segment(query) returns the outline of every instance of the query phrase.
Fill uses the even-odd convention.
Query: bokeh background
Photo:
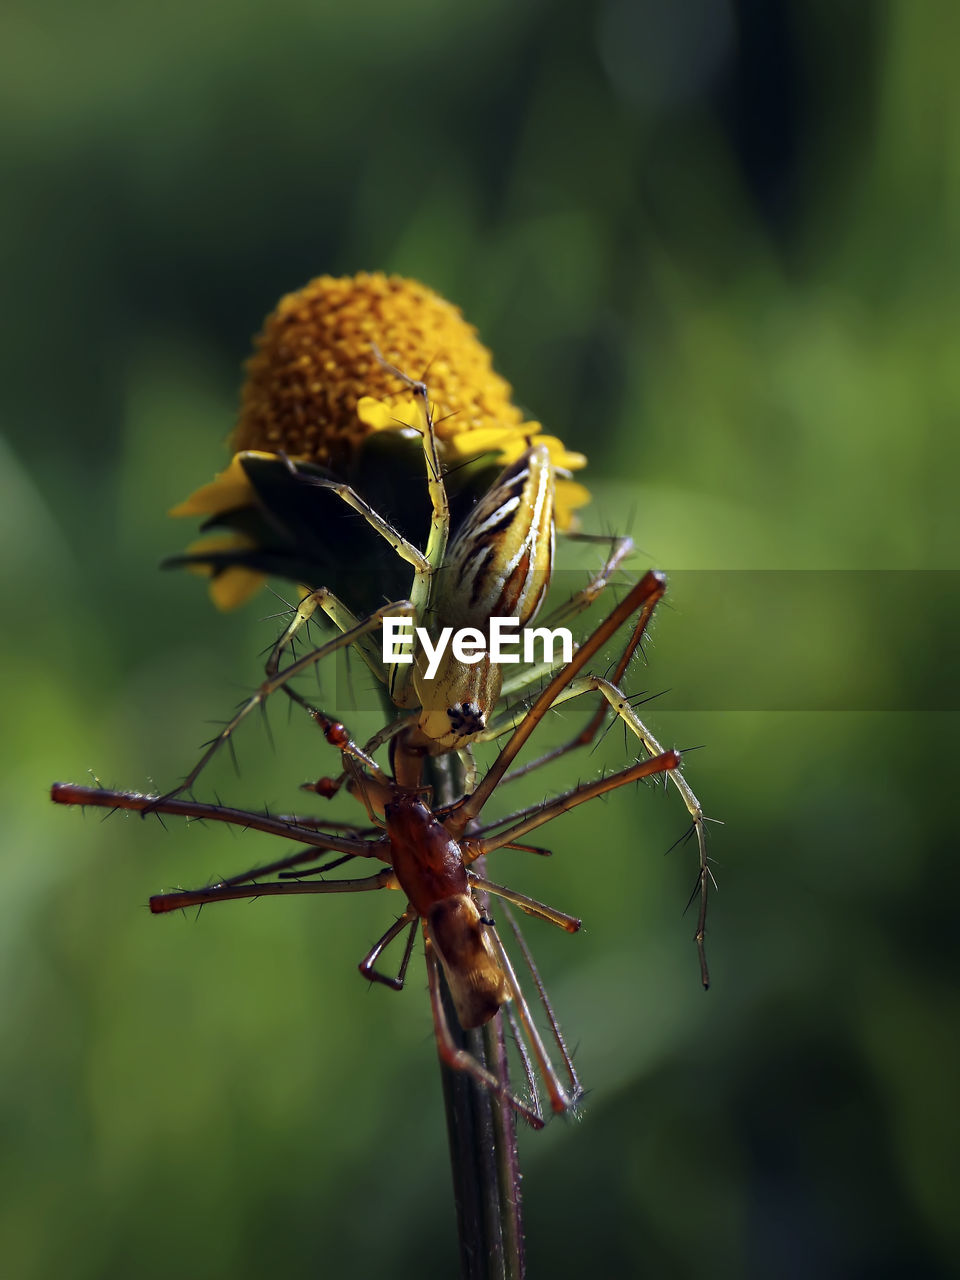
[[[2,22],[2,487],[4,837],[0,937],[2,1269],[9,1277],[453,1275],[456,1253],[438,1080],[420,962],[403,996],[365,988],[354,965],[392,916],[379,897],[231,904],[194,918],[150,918],[150,892],[238,870],[269,854],[264,839],[52,808],[45,795],[53,778],[167,788],[181,776],[207,730],[253,682],[278,623],[271,597],[218,616],[197,579],[156,569],[190,534],[163,512],[221,466],[249,339],[280,294],[321,273],[384,268],[421,278],[465,308],[531,413],[591,458],[586,529],[630,528],[647,563],[673,572],[673,596],[630,688],[670,689],[647,710],[662,738],[697,750],[686,770],[711,815],[719,892],[709,924],[714,989],[700,991],[685,901],[694,871],[687,849],[661,856],[684,827],[676,798],[642,791],[579,810],[550,831],[553,863],[500,863],[498,875],[586,919],[578,938],[527,929],[590,1091],[581,1118],[522,1141],[531,1275],[945,1277],[959,1251],[955,935],[957,342],[960,194],[960,11],[950,1],[722,0],[444,3],[89,3],[42,0],[6,8]],[[257,725],[241,738],[239,782],[227,764],[209,782],[252,804],[292,805],[299,781],[329,768],[318,735],[276,711],[273,750]],[[595,756],[558,767],[533,798],[626,758],[614,732]]]

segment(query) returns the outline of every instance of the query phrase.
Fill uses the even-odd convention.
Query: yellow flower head
[[[547,444],[557,467],[568,472],[586,465],[584,456],[567,451],[559,439],[543,435],[538,423],[527,422],[512,401],[510,385],[494,371],[490,353],[457,308],[420,283],[400,277],[362,273],[352,277],[320,277],[282,299],[266,321],[248,365],[239,420],[230,441],[235,457],[227,470],[172,511],[175,516],[217,515],[258,500],[241,463],[252,454],[261,458],[280,454],[342,474],[373,434],[419,424],[413,397],[376,355],[406,374],[427,380],[440,451],[445,462],[453,464],[485,454],[501,465],[516,458],[531,440]],[[214,596],[223,608],[239,602],[261,585],[264,573],[235,567],[213,571],[229,579]],[[590,499],[584,487],[560,475],[557,482],[556,507],[559,528],[572,527],[574,510]],[[250,547],[250,533],[237,534],[236,549]],[[222,553],[230,548],[221,537],[215,550]],[[200,543],[189,550],[195,556],[204,549]]]

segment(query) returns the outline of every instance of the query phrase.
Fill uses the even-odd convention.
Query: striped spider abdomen
[[[433,677],[428,677],[426,655],[421,647],[416,657],[413,684],[417,701],[422,709],[417,728],[433,750],[451,750],[463,745],[484,729],[500,695],[504,672],[489,656],[491,618],[516,618],[521,628],[534,619],[548,591],[553,561],[555,534],[554,510],[555,492],[554,470],[547,447],[535,444],[507,467],[475,507],[451,544],[431,592],[430,630],[435,640],[447,626],[456,632],[469,627],[480,633],[486,648],[466,663],[448,646]]]

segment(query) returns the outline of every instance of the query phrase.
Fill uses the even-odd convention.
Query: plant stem
[[[488,1089],[482,1089],[464,1073],[447,1068],[441,1061],[441,1078],[444,1095],[463,1280],[522,1280],[525,1274],[520,1181],[514,1110]],[[500,1013],[480,1030],[465,1031],[460,1025],[441,970],[441,987],[447,1021],[455,1042],[501,1080],[508,1084],[508,1063]],[[449,803],[459,795],[449,765],[459,763],[447,756],[432,759],[431,779],[438,803]],[[473,865],[482,876],[482,858]]]

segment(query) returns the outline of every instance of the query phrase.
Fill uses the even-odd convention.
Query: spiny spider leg
[[[386,540],[396,553],[414,567],[415,578],[411,593],[416,617],[424,617],[430,596],[430,579],[443,562],[449,533],[450,514],[436,440],[427,386],[423,381],[413,379],[385,361],[375,347],[374,352],[384,367],[410,388],[414,395],[421,417],[420,433],[424,455],[431,508],[431,524],[426,551],[422,552],[406,539],[347,484],[297,473],[298,477],[308,484],[335,492],[346,504],[358,512],[377,533]]]
[[[490,932],[495,950],[504,972],[513,998],[515,1010],[549,1093],[552,1110],[556,1113],[563,1113],[575,1105],[577,1098],[569,1096],[563,1088],[539,1032],[517,978],[508,954],[496,930],[491,928]]]
[[[278,818],[266,813],[242,810],[216,804],[64,783],[54,783],[51,788],[51,798],[54,803],[76,806],[126,810],[148,814],[178,816],[190,819],[217,821],[286,838],[319,850],[339,852],[355,856],[378,856],[375,846],[364,840],[355,840],[317,831],[314,825],[299,825],[295,818]]]
[[[420,430],[426,465],[429,495],[431,502],[431,527],[426,550],[426,558],[435,571],[443,564],[449,535],[450,519],[449,507],[437,445],[427,386],[423,379],[414,379],[386,361],[375,346],[374,351],[382,366],[408,386],[417,399],[422,417],[422,424]],[[425,582],[423,605],[429,600],[429,582]],[[421,605],[421,600],[414,595],[414,602]]]
[[[607,587],[612,576],[626,557],[630,555],[634,548],[632,537],[624,535],[605,536],[572,532],[564,535],[568,541],[595,542],[608,542],[612,544],[610,553],[602,566],[586,584],[567,601],[553,610],[537,625],[551,628],[578,615],[591,606]]]
[[[531,953],[509,907],[504,905],[502,909],[506,917],[536,986],[539,997],[546,1014],[554,1041],[562,1057],[570,1084],[571,1096],[575,1102],[583,1095],[582,1087],[550,1000]]]
[[[570,620],[591,606],[607,587],[611,577],[623,560],[633,549],[632,539],[626,536],[606,537],[602,535],[567,533],[564,537],[569,540],[612,543],[612,550],[603,565],[585,586],[536,624],[540,627],[552,629],[562,622]],[[529,689],[539,680],[556,672],[561,663],[557,660],[543,662],[504,680],[501,697],[509,697]],[[551,754],[507,775],[504,781],[509,781],[525,772],[529,772],[555,757]]]
[[[663,753],[659,756],[642,760],[627,768],[590,783],[584,783],[557,797],[551,802],[534,806],[527,810],[512,816],[518,820],[506,830],[486,837],[485,829],[467,841],[472,857],[484,856],[498,849],[512,845],[515,839],[584,803],[630,783],[679,768],[680,754],[672,750]]]
[[[510,1003],[502,1005],[501,1014],[505,1016],[509,1025],[513,1041],[518,1053],[525,1077],[528,1094],[534,1111],[538,1114],[542,1114],[542,1105],[536,1079],[536,1073],[519,1024]],[[505,1043],[503,1047],[505,1055]]]
[[[162,798],[170,799],[191,788],[202,771],[222,745],[229,740],[240,724],[256,706],[262,705],[269,696],[289,681],[339,649],[352,644],[379,626],[385,616],[392,614],[410,615],[413,607],[410,601],[398,601],[381,607],[355,626],[301,657],[282,670],[276,670],[243,705],[221,732],[212,741],[195,766],[190,771],[182,783]]]
[[[311,876],[327,874],[350,861],[356,855],[347,854],[317,866],[313,866],[306,868],[298,868],[294,870],[278,869],[278,879],[300,879]]]
[[[412,390],[422,423],[418,429],[422,442],[431,510],[431,519],[426,551],[422,552],[401,535],[347,484],[314,476],[300,476],[306,483],[334,492],[349,506],[358,512],[398,555],[414,567],[414,579],[410,594],[411,615],[420,622],[427,616],[431,598],[433,578],[443,564],[449,536],[450,512],[436,440],[427,387],[423,382],[412,379],[389,364],[376,352],[381,363]],[[410,663],[394,663],[385,671],[375,655],[361,645],[359,650],[377,678],[387,683],[391,698],[397,706],[406,706],[413,673]],[[337,601],[341,612],[339,620],[324,603],[320,605],[342,629],[350,626],[353,615]]]
[[[330,619],[340,632],[350,631],[359,626],[362,621],[329,589],[321,587],[305,595],[293,609],[294,616],[274,646],[266,665],[266,675],[271,678],[277,674],[281,657],[288,648],[292,649],[302,628],[307,627],[318,609]],[[362,635],[354,643],[364,661],[381,683],[384,677],[377,645],[370,635]]]
[[[665,576],[651,570],[634,587],[575,653],[572,660],[554,676],[516,725],[509,739],[475,791],[463,799],[448,821],[453,824],[451,829],[462,833],[470,821],[476,819],[516,756],[562,691],[572,683],[595,654],[629,617],[639,610],[636,629],[642,634],[665,587]]]
[[[295,822],[310,830],[319,830],[361,836],[368,836],[377,834],[376,829],[366,825],[332,819],[323,819],[319,817],[305,816],[277,815],[281,821]],[[313,785],[303,784],[301,789],[313,791]]]
[[[516,905],[527,914],[546,921],[570,933],[576,932],[581,928],[582,922],[579,918],[569,915],[518,892],[490,881],[468,871],[468,880],[473,887],[494,895]]]
[[[599,691],[639,739],[650,756],[665,760],[672,754],[664,752],[656,739],[635,715],[626,697],[608,682],[593,676],[578,678],[582,669],[622,624],[636,612],[637,616],[627,648],[635,651],[666,588],[665,575],[649,570],[583,644],[571,660],[547,685],[516,725],[508,741],[476,790],[462,800],[447,822],[451,830],[460,835],[477,816],[548,709],[557,703],[585,692]],[[704,941],[710,877],[706,848],[705,821],[699,801],[677,768],[679,756],[672,765],[663,765],[680,794],[691,817],[698,844],[699,868],[698,888],[700,903],[695,935],[703,985],[709,987],[709,975],[705,957]],[[511,834],[521,835],[520,829]]]
[[[529,853],[543,857],[552,857],[552,850],[543,847],[513,842],[505,846],[511,849]]]
[[[299,473],[294,463],[288,459],[287,463],[292,474],[296,476],[299,482],[334,493],[348,506],[358,513],[387,543],[399,558],[410,564],[417,572],[430,573],[430,563],[426,555],[401,534],[347,483]]]
[[[580,747],[588,746],[595,738],[607,716],[608,707],[601,705],[582,731],[566,743],[545,753],[536,759],[512,770],[505,776],[504,781],[508,782],[516,780]],[[643,638],[643,631],[635,627],[621,654],[609,683],[613,686],[618,686]],[[594,593],[593,600],[599,594],[609,577],[607,562],[598,578],[606,576],[602,586]],[[587,591],[595,584],[590,583]]]
[[[670,771],[670,776],[676,781],[680,757],[678,752],[666,751],[660,756],[641,761],[624,770],[588,784],[584,784],[562,795],[549,804],[532,807],[524,818],[522,814],[512,815],[522,820],[499,834],[483,838],[483,832],[469,842],[473,856],[483,856],[499,848],[512,847],[515,839],[578,805],[614,789],[657,773]],[[700,822],[688,829],[687,836],[696,830],[700,858],[697,882],[691,900],[699,898],[697,926],[694,938],[697,945],[702,985],[707,989],[711,983],[705,953],[705,931],[709,884],[714,882],[707,858],[702,825],[706,820],[701,816]]]
[[[325,881],[270,881],[263,883],[217,884],[194,890],[175,890],[151,896],[149,903],[151,913],[158,914],[193,906],[200,906],[214,902],[275,896],[364,892],[396,887],[396,882],[392,870],[388,867],[374,875],[360,879]]]
[[[314,860],[317,856],[316,848],[308,847],[286,857],[253,868],[230,877],[218,879],[217,884],[221,887],[230,887],[259,882],[261,877],[277,874],[281,879],[298,875],[297,871],[292,870],[302,863]],[[328,863],[325,869],[342,865],[356,857],[369,856],[369,849],[365,853],[353,852],[342,854],[332,864]],[[309,874],[316,869],[311,868]]]
[[[544,1128],[544,1118],[511,1092],[505,1084],[478,1062],[476,1058],[456,1044],[451,1033],[442,1001],[439,975],[440,967],[433,947],[425,931],[425,943],[429,990],[438,1052],[442,1062],[452,1069],[469,1075],[482,1087],[490,1090],[525,1118],[534,1129]]]

